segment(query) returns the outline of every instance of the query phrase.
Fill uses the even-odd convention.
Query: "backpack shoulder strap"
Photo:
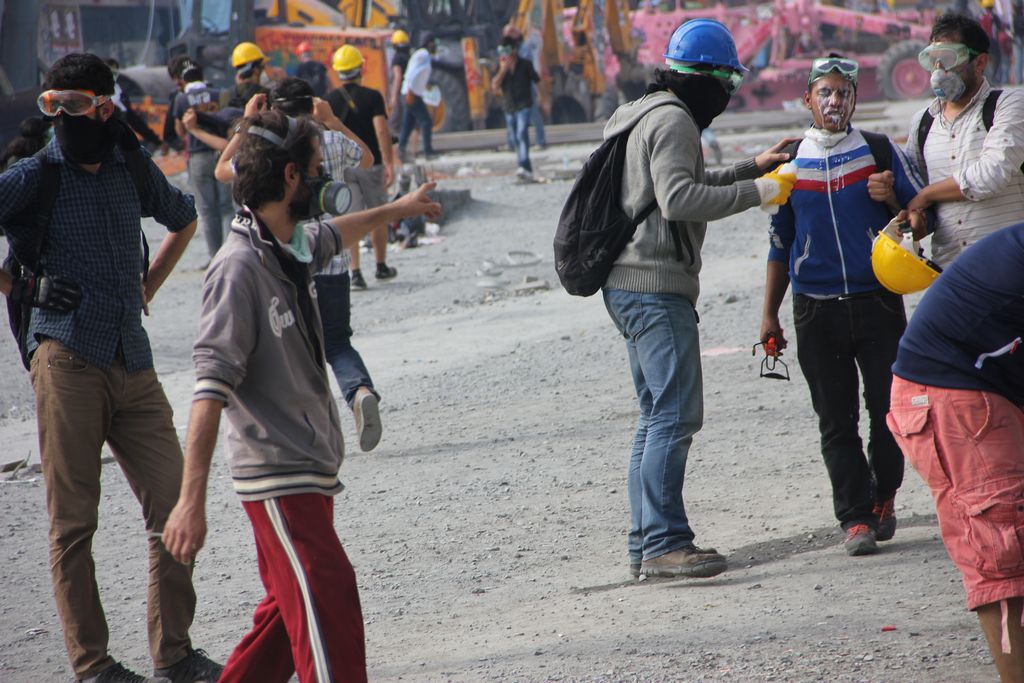
[[[148,166],[146,157],[142,151],[141,147],[136,140],[136,145],[128,149],[123,149],[127,166],[141,204],[145,205],[151,197],[151,185]],[[143,254],[142,271],[143,280],[147,280],[150,261],[150,249],[144,231],[140,228],[140,237]]]
[[[35,229],[32,234],[32,239],[29,245],[30,252],[15,254],[20,261],[34,272],[38,272],[41,267],[41,258],[45,248],[47,234],[61,183],[60,164],[49,161],[46,156],[45,148],[36,153],[35,157],[40,161],[41,171],[34,208],[34,225]]]
[[[146,203],[151,195],[151,188],[148,167],[145,156],[142,151],[140,145],[131,149],[123,150],[125,157],[127,167],[139,198],[142,203]]]
[[[982,120],[986,131],[989,131],[993,125],[995,112],[999,99],[1002,93],[1002,89],[993,89],[987,96],[983,104],[982,113]]]
[[[798,140],[791,143],[781,150],[781,152],[789,154],[790,160],[791,161],[795,159],[797,154],[798,149],[801,141]]]
[[[892,169],[892,148],[888,137],[883,134],[876,133],[862,130],[861,133],[864,138],[875,161],[875,165],[878,172],[884,172]]]
[[[925,143],[934,119],[931,113],[926,109],[920,119],[917,131],[917,135],[918,151],[923,159],[924,154],[924,149]]]

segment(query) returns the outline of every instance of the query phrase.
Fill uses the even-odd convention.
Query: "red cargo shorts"
[[[887,423],[904,455],[929,486],[934,499],[943,542],[956,567],[961,571],[969,609],[1024,595],[1024,410],[1004,397],[985,391],[946,389],[917,384],[894,376]]]

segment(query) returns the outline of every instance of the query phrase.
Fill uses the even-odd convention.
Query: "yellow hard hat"
[[[994,7],[994,0],[979,0],[979,3],[982,8],[987,9]]]
[[[405,46],[410,44],[410,36],[403,30],[400,29],[393,32],[391,36],[391,44],[394,46]]]
[[[364,59],[360,51],[352,45],[347,44],[340,47],[334,54],[332,60],[332,68],[337,71],[343,74],[357,70],[363,65]]]
[[[235,47],[232,53],[232,67],[238,68],[246,64],[253,62],[267,59],[266,56],[258,46],[251,42],[242,42]]]
[[[878,234],[873,243],[871,257],[873,271],[880,284],[893,293],[902,295],[924,290],[939,276],[941,269],[930,261],[920,256],[916,256],[902,246],[884,231]]]

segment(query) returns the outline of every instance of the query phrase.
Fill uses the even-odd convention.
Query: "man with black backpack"
[[[677,28],[665,54],[667,69],[656,71],[656,81],[643,98],[619,107],[605,126],[605,146],[625,140],[620,179],[609,187],[611,197],[621,193],[621,209],[637,228],[602,280],[606,307],[626,342],[641,413],[633,443],[628,482],[631,517],[627,547],[632,575],[709,577],[726,569],[726,559],[711,549],[698,549],[684,508],[682,492],[687,455],[694,435],[703,423],[703,398],[696,310],[702,244],[708,222],[758,206],[776,205],[787,200],[793,180],[777,173],[762,174],[789,157],[780,151],[788,139],[757,157],[717,171],[705,171],[699,132],[724,110],[747,70],[739,61],[731,34],[718,22],[698,18]],[[582,261],[602,260],[602,253],[587,255]],[[560,256],[556,265],[562,277],[565,264]],[[590,204],[609,201],[607,195]]]
[[[26,334],[19,339],[28,358],[36,400],[40,450],[50,524],[50,563],[54,595],[72,668],[77,681],[177,682],[217,680],[221,667],[191,646],[188,632],[194,616],[196,598],[191,579],[192,567],[176,561],[159,540],[180,488],[183,460],[169,404],[158,380],[141,315],[179,259],[197,227],[193,199],[170,185],[127,126],[113,116],[114,79],[103,59],[91,54],[69,54],[52,65],[38,103],[44,114],[54,117],[55,140],[34,157],[21,161],[0,176],[0,218],[21,275],[13,279],[9,270],[0,271],[0,289],[19,313],[30,313]],[[90,544],[98,523],[102,446],[108,444],[140,502],[149,539],[148,631],[156,678],[146,678],[126,669],[108,653],[108,628],[100,602]],[[146,259],[139,218],[150,215],[169,230],[150,264]]]
[[[821,449],[831,482],[835,514],[846,534],[844,546],[850,556],[877,552],[877,541],[891,540],[895,532],[894,498],[903,478],[903,457],[885,423],[892,380],[891,368],[906,321],[902,297],[883,288],[871,268],[872,239],[924,185],[907,157],[884,136],[856,129],[850,123],[856,104],[859,65],[856,61],[834,54],[813,60],[803,103],[813,114],[813,124],[793,151],[797,183],[789,201],[772,217],[763,316],[759,339],[767,344],[773,338],[779,351],[788,345],[779,320],[779,308],[791,283],[798,356],[819,421]],[[878,169],[894,176],[893,205],[873,200],[868,194],[867,176]],[[867,460],[859,437],[858,368],[870,420]]]
[[[993,89],[983,74],[989,63],[990,40],[979,23],[968,16],[948,13],[939,17],[932,27],[930,43],[919,55],[919,62],[931,75],[931,83],[936,99],[912,118],[905,151],[917,165],[928,184],[908,206],[915,239],[923,239],[932,228],[932,260],[944,267],[962,251],[993,231],[1019,221],[1024,212],[1024,91]],[[893,179],[891,173],[881,173],[869,178],[873,199],[891,198]],[[937,219],[931,226],[926,222],[923,210],[934,206]]]

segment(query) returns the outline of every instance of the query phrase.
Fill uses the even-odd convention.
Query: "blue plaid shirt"
[[[95,175],[64,160],[60,146],[53,140],[44,152],[49,160],[60,162],[60,191],[52,213],[44,256],[46,273],[59,274],[81,285],[83,302],[69,314],[33,309],[30,334],[34,346],[40,337],[50,337],[69,347],[95,366],[109,369],[120,349],[127,371],[132,373],[154,367],[147,334],[141,324],[142,299],[140,277],[143,262],[140,216],[151,216],[175,233],[197,219],[193,198],[171,186],[159,169],[147,158],[151,191],[141,203],[121,150],[115,148]],[[42,164],[37,158],[27,158],[0,175],[0,224],[4,225],[9,240],[28,240],[35,227],[8,225],[8,221],[36,199]]]

